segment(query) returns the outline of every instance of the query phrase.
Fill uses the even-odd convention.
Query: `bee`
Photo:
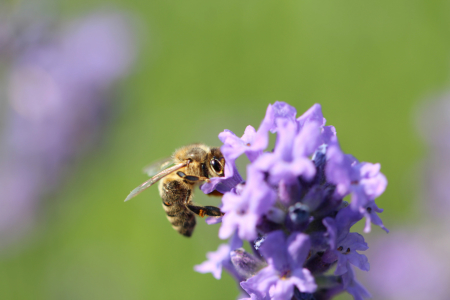
[[[225,160],[219,148],[215,147],[211,148],[203,144],[192,144],[176,150],[170,158],[157,162],[144,169],[144,172],[153,177],[146,181],[129,193],[125,200],[126,202],[159,181],[159,192],[162,199],[162,205],[173,228],[181,234],[187,237],[191,236],[196,224],[195,214],[202,217],[207,216],[222,216],[223,214],[218,207],[212,206],[201,206],[195,205],[192,201],[194,188],[204,182],[209,182],[211,177],[224,177],[224,172]]]

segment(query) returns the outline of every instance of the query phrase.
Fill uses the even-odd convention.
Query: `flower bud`
[[[243,248],[240,248],[230,252],[231,261],[239,275],[243,276],[246,280],[254,275],[261,269],[268,265],[264,262],[253,255],[246,252]]]

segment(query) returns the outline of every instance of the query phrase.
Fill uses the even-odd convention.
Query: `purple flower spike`
[[[296,119],[296,110],[282,101],[268,106],[264,119],[257,131],[249,125],[241,138],[226,130],[219,135],[223,142],[222,151],[228,163],[234,167],[235,158],[245,153],[251,162],[247,167],[247,182],[230,184],[223,196],[221,210],[224,214],[218,236],[223,239],[233,236],[240,244],[242,239],[249,241],[254,254],[247,253],[242,249],[231,251],[231,268],[229,257],[222,264],[240,283],[241,287],[248,293],[242,298],[256,300],[297,300],[330,299],[345,290],[359,300],[369,296],[368,292],[355,280],[351,264],[367,272],[370,267],[367,257],[357,252],[369,249],[362,235],[350,231],[351,227],[365,216],[367,233],[372,222],[387,231],[377,214],[383,211],[377,207],[374,200],[384,192],[388,181],[380,171],[380,164],[361,163],[351,155],[346,154],[341,150],[334,126],[327,126],[319,104],[315,104],[305,113]],[[276,134],[275,148],[270,152],[263,152],[268,146],[269,131]],[[351,204],[342,199],[351,194]],[[334,275],[327,273],[336,265]],[[318,289],[315,281],[320,283]]]
[[[241,287],[249,293],[253,293],[256,291],[264,296],[269,295],[271,299],[291,299],[294,293],[294,287],[296,287],[302,292],[312,293],[316,290],[317,286],[314,281],[314,278],[308,270],[302,267],[308,255],[310,247],[309,236],[299,233],[292,234],[286,241],[283,231],[277,231],[269,234],[261,247],[261,252],[270,265],[263,269],[257,274],[246,281],[241,283]]]

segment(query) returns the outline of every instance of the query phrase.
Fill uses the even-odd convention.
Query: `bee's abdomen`
[[[190,211],[185,210],[185,212],[183,212],[177,215],[173,216],[167,214],[167,217],[173,228],[181,234],[187,237],[191,236],[196,224],[196,222],[194,214],[189,212]]]
[[[160,195],[161,193],[163,207],[167,215],[167,217],[173,228],[181,234],[185,236],[190,237],[195,227],[196,223],[195,217],[193,213],[189,211],[185,205],[186,202],[190,202],[191,194],[191,190],[187,188],[175,180],[163,183],[160,190]]]

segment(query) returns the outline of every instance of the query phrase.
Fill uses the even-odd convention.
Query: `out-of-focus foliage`
[[[101,145],[82,159],[76,160],[60,189],[42,197],[37,225],[19,242],[0,251],[0,299],[234,299],[239,293],[231,279],[218,281],[211,276],[194,273],[193,266],[203,261],[206,253],[217,248],[217,225],[208,226],[200,218],[192,239],[186,239],[175,232],[167,222],[156,187],[127,203],[122,203],[128,192],[146,179],[140,168],[156,159],[170,155],[179,146],[195,142],[219,145],[217,134],[226,128],[240,135],[248,124],[257,126],[268,104],[278,100],[288,102],[302,112],[315,103],[321,103],[328,124],[336,126],[343,151],[349,149],[361,161],[380,162],[389,183],[385,193],[377,202],[385,211],[382,216],[385,225],[394,232],[396,225],[413,222],[418,197],[414,164],[419,160],[423,151],[413,125],[411,114],[416,103],[431,93],[447,86],[450,54],[450,31],[449,4],[445,1],[408,0],[378,1],[255,1],[215,1],[81,0],[46,2],[46,11],[61,21],[72,20],[106,7],[125,11],[136,19],[136,33],[140,47],[133,73],[117,86],[110,107],[114,114],[112,121],[103,133]],[[198,191],[195,199],[202,204],[218,205],[219,199],[204,196]],[[12,6],[19,6],[21,1],[10,1]],[[372,232],[383,234],[377,227]]]

